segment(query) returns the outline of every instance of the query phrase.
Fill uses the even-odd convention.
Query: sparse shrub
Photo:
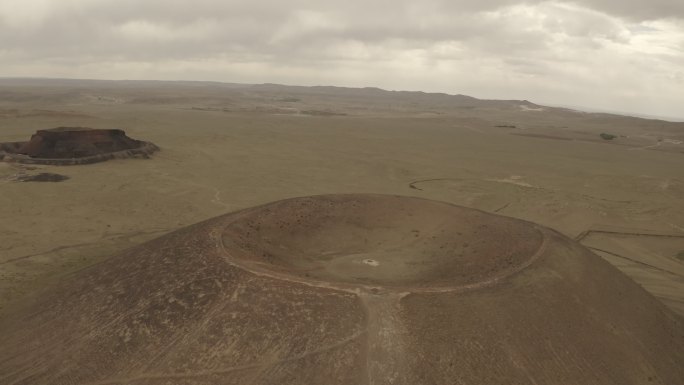
[[[611,134],[605,133],[601,133],[600,136],[602,139],[607,140],[612,140],[616,138],[618,136]]]
[[[684,261],[684,251],[680,251],[677,255],[677,258],[680,260]]]

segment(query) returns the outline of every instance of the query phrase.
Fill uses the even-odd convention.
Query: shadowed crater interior
[[[450,287],[473,284],[490,280],[520,269],[539,250],[543,236],[532,224],[444,203],[415,198],[372,195],[331,195],[300,198],[277,202],[238,213],[225,229],[223,236],[223,245],[233,258],[248,268],[263,269],[319,281],[386,286],[411,287]]]

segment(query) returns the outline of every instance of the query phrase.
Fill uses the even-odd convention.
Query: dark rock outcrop
[[[33,175],[21,175],[16,178],[17,181],[24,182],[61,182],[69,179],[68,176],[52,173],[40,173]]]
[[[141,142],[128,137],[122,129],[93,129],[64,127],[54,129],[40,130],[32,136],[31,140],[25,144],[17,152],[35,158],[63,159],[72,158],[81,158],[106,153],[121,151],[140,147]]]
[[[59,127],[52,129],[40,130],[27,142],[16,142],[0,144],[0,160],[22,163],[35,164],[66,165],[85,164],[98,162],[116,158],[145,157],[159,149],[152,143],[133,139],[127,136],[123,130],[117,129],[94,129],[79,127]]]

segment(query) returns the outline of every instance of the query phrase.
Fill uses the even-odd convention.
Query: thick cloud
[[[633,21],[639,21],[652,20],[666,18],[684,18],[684,2],[677,0],[577,0],[576,3],[594,9],[621,17],[624,17]]]
[[[511,97],[563,104],[590,104],[604,108],[665,115],[681,115],[679,103],[684,97],[684,2],[677,0],[578,0],[574,2],[507,0],[432,0],[316,1],[312,0],[270,1],[222,0],[117,0],[0,0],[0,76],[27,76],[188,79],[309,84],[327,84],[466,93],[481,97],[504,98]]]

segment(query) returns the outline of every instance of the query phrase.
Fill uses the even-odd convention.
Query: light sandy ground
[[[591,229],[610,229],[618,232],[674,235],[668,238],[592,233],[582,240],[588,245],[608,252],[598,252],[675,310],[684,315],[684,283],[682,263],[676,256],[684,247],[684,145],[684,125],[550,108],[532,113],[521,108],[521,102],[486,102],[417,94],[385,93],[376,90],[306,89],[269,86],[251,88],[205,84],[131,83],[23,83],[4,80],[0,91],[0,141],[25,141],[38,129],[67,125],[125,129],[132,138],[152,141],[162,149],[149,160],[117,160],[86,166],[28,168],[0,162],[0,312],[11,308],[10,303],[68,273],[167,232],[227,212],[285,198],[317,194],[365,192],[421,196],[538,222],[574,238]],[[11,178],[20,173],[53,172],[71,177],[61,183],[20,183]],[[620,135],[609,143],[598,136],[602,131]]]

